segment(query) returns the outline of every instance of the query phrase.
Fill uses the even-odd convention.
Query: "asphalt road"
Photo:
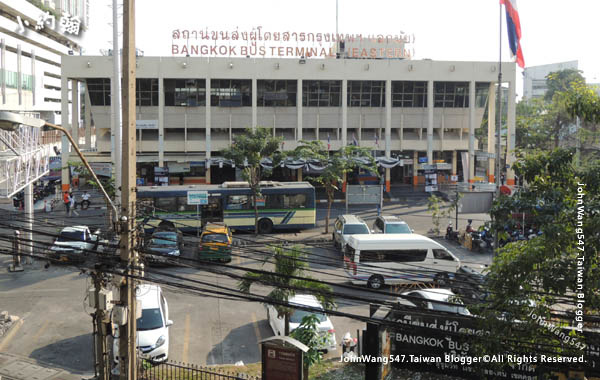
[[[88,315],[91,311],[84,301],[86,290],[89,286],[89,276],[69,266],[52,265],[45,269],[43,261],[37,261],[20,273],[0,272],[0,309],[24,318],[24,322],[12,339],[3,343],[0,350],[37,359],[77,373],[89,373],[92,368],[92,318]],[[258,303],[217,298],[169,286],[162,286],[169,305],[170,317],[174,322],[170,332],[170,359],[195,364],[229,364],[241,361],[245,363],[260,361],[260,354],[257,342],[272,335],[264,306]],[[310,262],[309,275],[335,283],[334,291],[355,296],[390,299],[394,297],[378,295],[364,289],[350,289],[342,268],[341,254],[328,246],[308,246]],[[51,237],[42,233],[55,233],[65,225],[83,224],[101,227],[106,223],[102,210],[88,211],[67,218],[62,211],[49,214],[36,214],[35,241],[50,241]],[[235,288],[236,280],[202,267],[178,268],[169,267],[156,269],[196,281],[195,286],[211,291],[219,287]],[[387,205],[384,212],[402,215],[416,233],[426,233],[431,226],[431,217],[427,215],[425,201],[412,199],[409,204]],[[262,266],[260,254],[249,249],[237,249],[231,265],[268,269],[268,265]],[[357,329],[365,329],[364,323],[346,318],[331,316],[338,343],[348,330],[355,337]],[[492,255],[469,252],[455,245],[448,246],[463,262],[489,264]],[[338,299],[338,310],[368,317],[368,305],[359,301]],[[375,216],[373,209],[362,208],[355,211],[371,223]],[[325,209],[318,209],[319,229],[323,230]],[[6,268],[11,260],[10,256],[0,256],[0,266]],[[269,289],[259,286],[251,290],[266,295]],[[334,208],[332,216],[345,212],[345,208]],[[400,291],[386,286],[385,291]],[[302,240],[303,233],[298,233],[296,238]],[[4,229],[1,233],[10,234],[11,230]],[[276,235],[286,239],[289,234]],[[316,230],[307,233],[320,235]],[[477,226],[477,216],[464,216],[474,218]],[[188,251],[193,244],[187,244]]]

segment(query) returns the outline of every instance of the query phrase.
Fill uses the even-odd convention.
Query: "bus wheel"
[[[384,282],[384,280],[382,276],[378,275],[374,275],[370,277],[367,284],[369,288],[374,289],[379,289],[383,286]]]
[[[261,234],[267,234],[271,233],[273,228],[273,224],[271,220],[269,219],[260,219],[258,223],[258,232]]]

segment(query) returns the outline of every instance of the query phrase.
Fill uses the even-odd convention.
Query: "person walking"
[[[63,201],[65,205],[67,215],[70,215],[70,210],[71,202],[69,194],[66,190],[63,195]]]
[[[69,193],[69,197],[70,209],[69,216],[71,216],[71,213],[74,212],[75,206],[75,199],[73,194],[71,193]]]

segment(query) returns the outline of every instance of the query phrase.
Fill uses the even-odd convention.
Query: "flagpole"
[[[499,44],[498,79],[498,84],[496,100],[496,150],[495,173],[496,192],[495,193],[496,199],[498,199],[500,195],[500,180],[501,170],[500,166],[501,136],[501,105],[502,69],[502,61],[501,63],[502,51],[502,3],[499,1]],[[499,241],[498,237],[499,231],[498,229],[494,235],[494,245],[495,253],[497,254],[499,247]]]

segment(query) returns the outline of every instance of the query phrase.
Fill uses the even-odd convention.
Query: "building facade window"
[[[136,78],[136,106],[158,106],[158,79],[154,78]]]
[[[211,106],[226,107],[236,107],[245,106],[252,107],[252,95],[251,91],[252,85],[252,80],[247,80],[213,79],[211,82]]]
[[[4,82],[7,88],[18,88],[19,84],[18,79],[18,73],[13,71],[8,70],[4,70]],[[25,90],[33,90],[33,75],[21,73],[21,88]]]
[[[342,81],[336,80],[302,80],[302,105],[305,107],[341,107],[341,89]]]
[[[427,81],[392,81],[392,107],[405,107],[409,108],[416,107],[427,107]]]
[[[348,94],[347,103],[349,107],[385,107],[385,81],[348,81]]]
[[[296,107],[297,85],[297,80],[257,80],[257,107]]]
[[[164,79],[165,93],[165,106],[180,106],[187,107],[206,106],[206,83],[205,79]]]
[[[86,80],[88,93],[89,93],[91,105],[94,106],[111,106],[111,84],[109,78],[88,78]]]
[[[490,83],[484,82],[477,82],[476,85],[475,95],[476,97],[475,104],[476,102],[476,107],[481,108],[485,107],[488,99],[489,87]]]
[[[434,82],[434,107],[441,108],[468,108],[469,104],[469,82]]]

